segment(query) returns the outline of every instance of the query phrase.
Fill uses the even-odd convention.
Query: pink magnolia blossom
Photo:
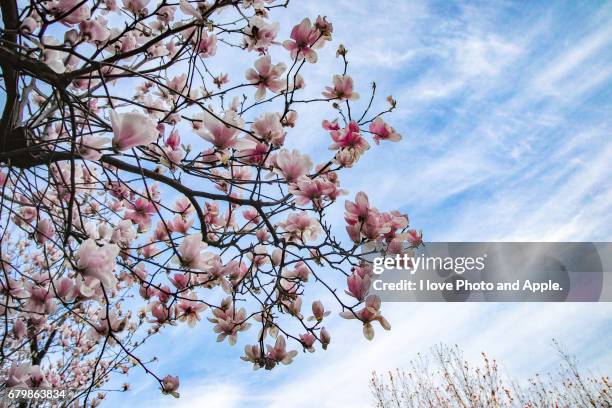
[[[266,55],[258,59],[255,63],[254,68],[249,68],[246,73],[246,79],[258,87],[254,98],[259,101],[265,97],[266,89],[269,89],[272,93],[277,93],[284,89],[286,85],[286,81],[281,78],[286,69],[286,65],[283,63],[272,65],[270,55]]]
[[[277,338],[274,346],[267,345],[267,357],[275,362],[280,363],[287,365],[291,363],[294,357],[298,354],[296,350],[288,351],[286,349],[286,341],[284,335],[279,335]]]
[[[18,366],[14,361],[10,367],[7,374],[6,385],[8,387],[23,386],[27,380],[30,372],[31,365],[27,363],[23,363]]]
[[[177,232],[181,233],[186,234],[189,230],[194,224],[195,220],[191,217],[185,217],[180,215],[176,215],[168,224],[169,229],[173,232]]]
[[[313,208],[323,208],[324,204],[326,201],[336,197],[341,193],[337,188],[337,186],[327,180],[321,178],[311,179],[302,175],[289,189],[289,192],[295,196],[297,205],[304,206],[312,202]]]
[[[360,301],[364,299],[367,295],[369,291],[371,283],[371,271],[364,267],[355,267],[352,274],[347,278],[347,283],[348,289],[346,293]]]
[[[207,31],[202,31],[201,37],[195,46],[196,52],[203,58],[213,57],[216,53],[217,47],[217,38],[215,34],[208,35]]]
[[[307,319],[310,321],[315,320],[320,323],[323,319],[323,318],[331,314],[331,311],[325,311],[325,309],[321,301],[317,300],[318,301],[313,302],[312,307],[313,316],[311,316]]]
[[[250,134],[242,144],[242,148],[240,151],[240,157],[244,159],[244,161],[250,164],[263,164],[268,156],[271,148],[268,144],[254,140]]]
[[[99,137],[92,135],[83,135],[77,142],[77,151],[84,159],[95,161],[100,159],[102,155],[101,151],[108,143],[111,139]]]
[[[202,252],[208,245],[202,241],[202,233],[195,233],[184,238],[178,248],[180,256],[180,264],[184,267],[192,269],[203,269],[207,256]]]
[[[11,331],[14,338],[19,341],[25,337],[27,330],[26,324],[25,324],[23,320],[19,319],[17,319],[14,323]]]
[[[272,45],[280,27],[278,22],[272,23],[268,23],[262,18],[258,16],[254,16],[249,19],[248,27],[244,29],[244,40],[246,47],[246,49],[250,51],[255,50],[261,53],[266,52],[269,46]]]
[[[172,96],[172,100],[177,100],[178,96],[186,93],[187,79],[187,74],[183,74],[174,77],[166,81],[166,86],[173,91]],[[171,144],[170,146],[173,148],[177,148],[179,145]],[[177,131],[173,131],[174,134],[178,135]],[[180,142],[180,137],[179,140]]]
[[[325,16],[318,16],[315,22],[314,26],[318,29],[321,34],[323,39],[327,41],[332,41],[333,26],[331,22],[327,21],[327,20]]]
[[[163,6],[158,10],[156,14],[158,19],[163,22],[166,23],[170,23],[174,20],[174,16],[176,11],[176,7],[174,6]]]
[[[305,349],[309,351],[309,352],[313,352],[315,351],[313,346],[316,340],[316,338],[313,334],[309,333],[305,333],[307,334],[300,334],[300,340]]]
[[[401,135],[396,132],[395,129],[388,124],[380,117],[378,117],[371,123],[369,127],[369,131],[375,135],[373,137],[376,144],[379,144],[381,140],[388,140],[394,142],[401,140]]]
[[[340,316],[347,319],[352,319],[356,318],[362,321],[364,325],[363,330],[364,337],[369,340],[374,339],[374,330],[371,322],[378,321],[385,330],[390,330],[391,327],[388,321],[381,315],[380,310],[381,302],[379,297],[375,295],[371,295],[366,298],[364,307],[354,314],[353,312],[348,310],[340,313]]]
[[[34,18],[30,17],[26,17],[20,26],[20,31],[21,33],[26,35],[31,34],[35,31],[38,26],[38,22]]]
[[[113,272],[116,264],[116,258],[119,253],[119,246],[112,244],[107,244],[99,247],[93,239],[89,239],[81,244],[75,255],[77,262],[77,266],[83,276],[98,279],[105,288],[109,289],[113,288],[116,283],[116,278]]]
[[[355,197],[355,203],[348,200],[345,201],[345,219],[348,224],[351,225],[364,222],[367,218],[370,213],[371,209],[369,202],[368,196],[363,192],[358,192]]]
[[[415,230],[408,230],[405,236],[406,240],[407,239],[411,246],[416,247],[420,246],[421,245],[423,241],[422,240],[423,236],[422,232],[418,232]]]
[[[273,113],[266,113],[259,117],[252,125],[251,129],[255,135],[261,140],[274,146],[280,146],[284,143],[285,135],[280,119],[280,114],[275,112]]]
[[[42,371],[39,365],[31,365],[29,372],[29,376],[26,381],[26,386],[29,388],[44,388],[49,387],[46,377]]]
[[[262,361],[261,351],[259,345],[246,345],[244,349],[245,351],[245,355],[240,357],[243,361],[245,361],[253,363],[253,369],[256,370],[260,368]]]
[[[181,140],[179,134],[176,130],[175,130],[171,132],[170,136],[166,139],[165,144],[167,146],[173,149],[176,149],[180,147]]]
[[[172,308],[168,308],[165,304],[159,301],[152,301],[147,305],[147,309],[151,314],[155,320],[150,320],[149,322],[158,324],[162,325],[169,322],[172,317],[173,317]]]
[[[245,125],[242,120],[234,111],[227,111],[222,118],[218,118],[205,111],[202,118],[203,124],[202,128],[196,129],[196,133],[206,140],[213,144],[216,148],[221,150],[236,147],[237,143],[238,143],[239,129]]]
[[[186,0],[180,0],[179,5],[180,10],[187,15],[188,15],[197,19],[202,19],[202,15],[198,9],[197,9]]]
[[[282,123],[284,127],[288,127],[292,128],[296,126],[298,116],[297,112],[294,110],[290,110],[282,120]]]
[[[67,302],[72,301],[76,297],[78,293],[78,289],[73,279],[66,277],[61,277],[53,284],[56,296],[61,299]]]
[[[290,151],[282,148],[274,157],[273,161],[275,172],[285,178],[289,182],[294,182],[300,177],[306,175],[311,170],[313,163],[308,155],[303,155],[297,150]]]
[[[40,59],[44,63],[55,72],[59,74],[65,73],[67,69],[67,65],[65,61],[67,57],[66,53],[50,48],[44,46]],[[53,46],[57,46],[61,45],[59,41],[53,37],[49,36],[44,36],[42,41],[43,45]]]
[[[290,51],[292,59],[305,59],[311,63],[316,63],[318,57],[314,49],[321,48],[324,42],[321,38],[322,36],[318,29],[312,25],[310,19],[304,18],[301,23],[293,27],[290,37],[291,39],[283,42],[283,47]]]
[[[110,31],[106,27],[107,23],[105,19],[101,17],[99,17],[93,20],[89,19],[81,22],[79,25],[79,29],[82,37],[85,41],[95,44],[101,44],[107,40],[110,35]]]
[[[186,321],[189,327],[193,328],[198,321],[200,321],[200,313],[207,308],[206,304],[205,304],[198,300],[196,294],[190,291],[189,295],[182,299],[178,302],[179,318],[180,321]]]
[[[286,239],[290,242],[296,241],[305,243],[306,242],[316,240],[321,229],[318,221],[308,216],[307,212],[303,211],[301,212],[291,213],[285,221],[277,223],[287,234]]]
[[[179,389],[179,377],[175,376],[167,375],[162,380],[161,387],[163,394],[169,394],[175,397],[175,398],[179,398],[178,387]]]
[[[43,219],[38,222],[36,229],[36,241],[40,244],[42,244],[48,240],[53,238],[55,234],[55,228],[52,223],[49,219]]]
[[[61,22],[69,25],[73,24],[77,24],[90,18],[90,9],[86,2],[79,0],[59,0],[52,9],[53,13],[57,18],[61,18]]]
[[[178,199],[177,199],[173,205],[173,209],[178,212],[182,215],[186,216],[193,213],[195,211],[193,205],[189,199],[185,196],[182,196]]]
[[[127,220],[131,220],[134,224],[138,225],[141,231],[147,230],[151,223],[152,215],[156,214],[156,208],[154,203],[147,199],[143,197],[137,199],[134,203],[128,202],[127,204],[128,208],[125,213],[124,218]]]
[[[351,121],[346,128],[338,130],[334,130],[330,132],[332,138],[334,142],[329,148],[330,150],[347,149],[355,152],[359,155],[363,154],[370,147],[366,140],[361,136],[359,126],[355,121]]]
[[[53,301],[54,296],[52,292],[49,288],[41,286],[34,286],[29,289],[30,295],[26,307],[26,309],[28,312],[40,314],[46,314],[54,312],[56,309],[55,303]]]
[[[126,150],[138,146],[147,145],[156,141],[160,132],[157,129],[157,125],[154,121],[139,113],[135,112],[122,113],[118,114],[113,110],[110,114],[112,127],[114,135],[112,141],[113,148],[120,151]]]
[[[124,7],[128,10],[132,12],[133,14],[138,15],[145,10],[145,8],[151,0],[122,0],[123,4]]]
[[[350,76],[344,75],[333,75],[333,87],[326,87],[324,92],[322,92],[323,96],[330,99],[347,100],[354,101],[359,99],[359,94],[353,91],[353,80]]]
[[[242,308],[236,311],[231,305],[213,310],[214,318],[207,319],[215,325],[213,329],[215,333],[218,333],[217,341],[220,342],[227,338],[230,345],[236,344],[238,332],[249,330],[251,324],[246,322],[246,310]],[[223,305],[227,305],[231,301],[231,298],[226,298]]]
[[[322,346],[323,349],[326,350],[331,341],[331,338],[329,333],[325,327],[322,327],[320,333],[320,339]]]

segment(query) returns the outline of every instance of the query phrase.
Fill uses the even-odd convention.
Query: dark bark
[[[12,130],[16,119],[19,102],[18,86],[19,76],[18,72],[12,65],[9,59],[2,57],[0,60],[0,67],[2,70],[4,85],[6,90],[6,99],[5,104],[0,122],[0,148],[2,152],[7,152],[15,149],[14,147],[22,144],[20,140],[21,135],[15,134],[14,136]],[[1,37],[3,47],[9,47],[14,49],[17,39],[17,33],[19,20],[18,15],[17,5],[15,0],[3,0],[0,4],[4,28]]]

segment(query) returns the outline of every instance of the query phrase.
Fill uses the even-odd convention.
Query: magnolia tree
[[[325,214],[329,206],[348,193],[340,187],[340,170],[353,167],[372,144],[400,141],[400,136],[383,118],[397,103],[389,96],[385,108],[374,111],[375,85],[358,113],[354,101],[360,98],[348,73],[347,49],[337,49],[338,72],[329,72],[329,86],[306,98],[304,76],[332,36],[333,24],[321,15],[297,21],[288,38],[279,38],[279,23],[272,19],[289,4],[268,0],[164,1],[146,0],[73,0],[29,1],[3,0],[0,54],[5,104],[0,124],[0,234],[0,323],[3,327],[0,367],[3,387],[71,388],[73,405],[98,405],[105,396],[99,390],[116,374],[138,366],[158,381],[162,392],[178,396],[179,373],[160,373],[136,350],[152,336],[168,333],[177,325],[206,325],[232,346],[240,335],[247,344],[242,359],[259,369],[290,363],[299,352],[326,348],[332,339],[325,320],[333,309],[346,319],[355,319],[368,340],[373,338],[375,322],[387,330],[391,327],[381,313],[381,299],[369,294],[371,271],[360,248],[364,243],[386,245],[389,251],[402,251],[404,241],[418,247],[421,235],[408,228],[408,217],[396,211],[382,212],[373,207],[363,191],[344,201],[347,236],[335,236]],[[316,102],[329,111],[320,131],[330,135],[330,155],[317,164],[302,152],[283,147],[300,134],[299,106]],[[221,66],[244,64],[240,78],[215,71],[214,62]],[[220,62],[214,57],[228,48],[239,58]],[[306,300],[309,293],[328,293],[326,300]]]

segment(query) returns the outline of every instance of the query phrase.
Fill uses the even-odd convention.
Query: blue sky
[[[612,122],[612,2],[514,2],[336,1],[312,0],[292,3],[288,10],[271,15],[282,25],[281,39],[305,16],[326,15],[335,24],[334,41],[319,53],[321,62],[305,73],[309,93],[317,95],[341,67],[333,54],[340,41],[350,50],[351,72],[362,95],[366,95],[370,80],[377,80],[380,102],[390,93],[399,101],[399,110],[388,119],[404,137],[401,143],[371,149],[353,170],[341,173],[342,185],[353,193],[363,189],[381,210],[398,209],[409,213],[412,225],[423,230],[427,240],[519,240],[551,241],[612,240]],[[555,336],[588,367],[598,372],[612,365],[612,305],[602,304],[395,304],[383,306],[393,327],[391,332],[378,331],[372,344],[362,338],[355,323],[333,318],[331,347],[325,352],[298,356],[291,366],[256,372],[240,360],[243,342],[233,347],[216,343],[210,324],[204,323],[191,330],[182,324],[141,349],[142,357],[159,356],[156,372],[181,375],[181,400],[157,394],[155,383],[136,368],[116,382],[130,381],[133,392],[108,397],[113,406],[149,406],[162,403],[170,407],[369,406],[368,378],[372,369],[380,371],[405,366],[410,358],[440,342],[460,344],[469,358],[476,358],[481,350],[495,356],[508,372],[519,378],[549,369],[557,362],[550,343]],[[326,111],[308,104],[299,114],[305,124],[287,140],[289,146],[306,150],[315,158],[327,157],[330,141],[319,125]],[[241,78],[247,66],[225,62],[218,62],[231,77]],[[335,206],[329,215],[341,225],[342,205]]]

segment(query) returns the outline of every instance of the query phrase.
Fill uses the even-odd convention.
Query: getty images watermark
[[[612,301],[612,243],[504,243],[480,242],[454,243],[429,243],[417,249],[407,249],[403,254],[386,254],[382,248],[364,248],[364,253],[372,265],[371,293],[380,296],[382,301],[503,301],[518,302],[522,301],[539,302],[579,301],[583,302]]]

